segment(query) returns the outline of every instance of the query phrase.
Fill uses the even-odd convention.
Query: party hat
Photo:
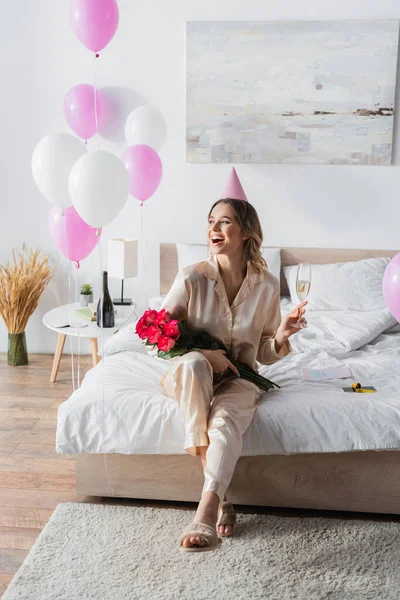
[[[246,195],[238,177],[238,176],[234,167],[233,167],[223,193],[222,198],[230,198],[239,200],[248,201]]]

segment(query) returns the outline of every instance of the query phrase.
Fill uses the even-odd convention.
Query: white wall
[[[338,0],[331,2],[320,0],[246,0],[151,0],[143,1],[119,0],[120,23],[115,37],[97,60],[75,37],[69,24],[67,0],[15,0],[4,4],[0,21],[1,104],[0,191],[1,213],[0,236],[0,264],[11,256],[11,248],[25,242],[32,247],[40,246],[56,266],[56,272],[27,328],[28,352],[53,352],[57,336],[41,324],[42,315],[53,306],[75,300],[76,283],[93,282],[98,293],[101,272],[99,248],[84,261],[79,272],[58,253],[48,233],[48,215],[50,206],[37,189],[31,175],[31,156],[36,143],[51,132],[69,131],[62,110],[64,96],[71,87],[79,83],[95,84],[120,104],[120,116],[105,136],[89,140],[88,149],[111,149],[120,157],[126,147],[122,134],[125,117],[136,105],[150,103],[164,114],[168,127],[168,139],[162,151],[164,175],[160,189],[141,209],[137,201],[130,198],[122,212],[104,231],[101,248],[104,263],[106,255],[106,240],[113,237],[139,238],[143,224],[147,248],[146,258],[137,279],[126,282],[126,290],[139,305],[139,313],[146,307],[147,297],[158,294],[160,242],[204,242],[208,209],[221,193],[232,165],[198,165],[185,163],[185,21],[190,20],[262,20],[400,18],[399,0]],[[335,166],[260,164],[240,164],[237,169],[249,199],[257,209],[262,221],[266,245],[400,249],[400,153],[399,126],[395,126],[395,166]],[[2,321],[0,327],[0,351],[6,351],[7,333]],[[117,295],[119,287],[117,280],[111,280],[111,293]],[[82,350],[89,353],[89,346],[83,345]]]

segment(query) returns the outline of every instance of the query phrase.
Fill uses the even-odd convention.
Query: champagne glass
[[[299,263],[297,272],[296,285],[296,293],[298,298],[300,302],[304,301],[308,296],[311,284],[311,263]],[[305,328],[309,325],[300,323],[300,318],[291,326],[298,328]]]

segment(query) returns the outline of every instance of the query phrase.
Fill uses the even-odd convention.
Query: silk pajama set
[[[212,254],[208,259],[182,269],[177,275],[162,305],[170,314],[172,318],[187,321],[188,327],[194,331],[204,329],[223,343],[233,359],[248,365],[258,371],[256,360],[263,365],[270,365],[286,357],[293,350],[288,339],[277,353],[275,346],[275,334],[281,322],[280,301],[280,285],[278,279],[267,270],[259,274],[249,266],[244,280],[234,300],[230,306],[216,256]],[[194,456],[199,455],[198,446],[207,446],[204,486],[202,492],[211,491],[217,494],[221,503],[232,478],[235,467],[242,451],[242,436],[250,424],[259,402],[262,391],[253,383],[236,376],[231,370],[221,376],[213,373],[212,364],[199,352],[195,350],[169,360],[172,365],[160,382],[168,396],[177,400],[185,425],[185,435],[184,450]],[[148,351],[153,356],[157,353],[152,349]]]

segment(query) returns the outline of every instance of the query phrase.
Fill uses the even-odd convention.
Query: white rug
[[[190,522],[196,512],[184,510],[75,503],[61,503],[57,507],[10,584],[2,600],[211,600],[215,599],[250,600],[258,599],[279,600],[396,600],[400,599],[400,524],[396,522],[380,522],[364,520],[317,517],[285,517],[266,515],[239,514],[234,538],[224,538],[221,551],[201,553],[180,553],[177,547],[177,540],[184,526]]]

